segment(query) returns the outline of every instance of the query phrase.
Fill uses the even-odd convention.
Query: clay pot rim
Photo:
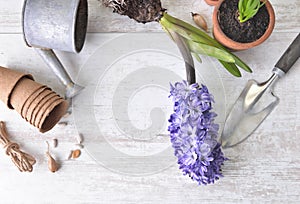
[[[218,4],[215,7],[213,13],[213,33],[216,39],[217,40],[222,44],[227,47],[234,50],[243,50],[251,48],[260,44],[264,42],[271,34],[274,28],[275,24],[275,13],[273,8],[271,4],[268,0],[267,1],[265,5],[267,10],[269,14],[269,24],[266,31],[265,32],[260,38],[255,41],[248,43],[243,43],[237,42],[233,40],[228,37],[224,33],[220,27],[218,19],[218,14],[219,8],[224,1],[225,0],[220,0]]]
[[[41,119],[39,126],[39,131],[42,133],[44,133],[48,131],[54,127],[61,118],[66,112],[68,108],[69,104],[67,101],[61,98],[57,98],[59,99],[53,102],[53,107],[49,107],[50,112],[47,112],[47,115]]]
[[[51,105],[52,104],[60,98],[60,97],[57,93],[53,92],[49,94],[53,95],[49,98],[48,99],[42,106],[42,108],[41,106],[36,114],[35,120],[34,123],[36,127],[40,128],[39,125],[40,121],[42,118],[44,114]]]
[[[205,0],[206,3],[211,6],[216,6],[219,2],[219,0]]]
[[[30,123],[37,127],[37,125],[35,124],[37,117],[37,116],[41,109],[45,104],[47,104],[48,101],[56,95],[57,95],[56,93],[51,90],[51,92],[50,92],[43,96],[43,97],[36,106],[33,110],[32,116],[30,120]]]
[[[24,79],[29,79],[34,80],[33,76],[29,74],[25,74],[21,76],[20,77],[13,86],[11,90],[10,91],[10,92],[7,97],[6,104],[8,108],[13,109],[14,109],[14,108],[11,103],[11,99],[12,93],[16,87],[19,82],[20,81]]]

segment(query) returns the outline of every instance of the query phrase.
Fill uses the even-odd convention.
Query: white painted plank
[[[0,158],[0,181],[1,203],[143,203],[275,203],[300,203],[300,149],[297,142],[300,135],[299,87],[300,62],[297,62],[293,70],[277,84],[275,92],[281,99],[280,104],[263,124],[247,141],[233,149],[224,150],[229,159],[223,169],[225,177],[214,185],[199,187],[187,177],[182,176],[175,163],[165,170],[145,176],[133,176],[115,173],[93,161],[84,149],[82,156],[76,161],[66,161],[69,151],[73,146],[77,132],[73,117],[63,119],[69,121],[67,128],[57,126],[51,131],[43,135],[27,125],[15,112],[7,109],[0,102],[0,120],[7,120],[8,130],[12,139],[20,143],[23,149],[35,155],[38,160],[33,173],[29,174],[19,172],[2,150]],[[260,81],[265,80],[270,74],[272,67],[297,33],[274,33],[270,39],[262,45],[254,49],[236,53],[253,67],[254,74],[245,74],[244,78],[234,78],[221,69],[220,70],[226,92],[227,109],[232,104],[247,80],[252,77]],[[61,86],[39,57],[32,49],[25,46],[21,34],[9,35],[1,34],[0,39],[0,65],[28,72],[34,74],[36,80],[48,84],[58,91],[63,92]],[[58,52],[59,56],[68,68],[72,76],[76,79],[76,72],[101,44],[112,38],[111,34],[88,34],[85,48],[79,55],[75,54]],[[47,169],[45,153],[46,149],[45,140],[50,140],[55,137],[59,139],[59,147],[51,151],[62,164],[61,170],[54,174],[50,173]],[[132,145],[129,140],[120,140],[118,144],[125,148]],[[146,150],[141,145],[138,150]],[[89,140],[90,135],[87,135],[85,140]],[[168,141],[162,139],[163,144]],[[132,165],[128,163],[128,168]]]
[[[99,0],[89,0],[89,17],[88,32],[163,32],[158,23],[142,24],[138,24],[126,17],[115,14],[110,10],[101,5]],[[300,28],[300,16],[299,12],[300,2],[297,0],[284,1],[280,0],[271,0],[276,14],[276,24],[275,31],[282,32],[299,32]],[[202,0],[194,0],[190,1],[182,0],[163,0],[162,3],[164,8],[168,9],[169,13],[177,17],[192,23],[190,12],[197,12],[202,14],[207,19],[210,31],[212,27],[211,18],[213,7],[209,6]],[[22,33],[22,25],[21,21],[23,1],[15,0],[5,1],[7,0],[0,0],[0,33]]]

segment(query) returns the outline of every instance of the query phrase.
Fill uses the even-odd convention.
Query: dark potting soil
[[[254,17],[243,23],[240,23],[238,19],[238,0],[225,0],[221,5],[219,9],[218,19],[221,28],[224,33],[230,38],[235,41],[243,43],[247,43],[252,42],[260,38],[264,34],[267,29],[269,22],[269,15],[265,5],[259,9],[258,13]]]

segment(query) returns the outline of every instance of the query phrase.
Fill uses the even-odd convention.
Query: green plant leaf
[[[200,57],[197,53],[192,52],[192,56],[200,63],[202,63],[202,59]]]
[[[171,32],[170,30],[177,33],[186,39],[188,44],[191,51],[195,53],[200,54],[211,56],[224,61],[231,62],[235,62],[235,61],[231,54],[224,50],[214,47],[216,46],[209,45],[209,41],[206,40],[201,38],[194,33],[188,31],[182,27],[173,24],[173,25],[165,20],[166,19],[161,19],[161,24],[166,27],[170,34]],[[174,36],[171,34],[173,37],[174,40]]]
[[[266,0],[260,4],[260,8],[264,5],[265,5],[268,0]]]
[[[218,61],[225,67],[225,68],[228,72],[237,77],[241,77],[241,73],[237,67],[234,63],[231,63],[225,62],[221,60]]]
[[[205,44],[210,45],[223,50],[230,54],[231,54],[235,61],[236,65],[237,65],[246,71],[251,73],[252,71],[248,65],[235,55],[227,50],[226,48],[213,38],[203,31],[195,27],[194,26],[174,17],[169,15],[165,12],[163,16],[160,21],[161,25],[169,24],[176,25],[180,27],[185,30],[189,33],[193,33],[192,35],[190,34],[188,35],[193,41],[198,42],[202,42]]]
[[[233,63],[235,62],[234,58],[228,53],[223,50],[207,45],[191,41],[188,41],[187,43],[189,47],[190,50],[195,53],[200,54],[211,56],[217,59],[228,62]]]
[[[244,0],[240,0],[238,4],[238,10],[239,10],[241,14],[242,12],[243,14],[244,10],[243,4]]]
[[[249,0],[247,1],[248,0],[245,1],[244,10],[245,10],[251,6],[251,4],[254,4],[256,2],[254,1]]]
[[[239,12],[239,16],[238,18],[241,23],[245,22],[255,16],[261,7],[263,5],[267,2],[265,0],[262,4],[260,1],[261,0],[239,0],[238,7]]]

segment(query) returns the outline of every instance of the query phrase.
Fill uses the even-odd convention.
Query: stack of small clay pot
[[[4,68],[0,66],[0,99],[6,104],[9,109],[14,109],[28,122],[39,129],[39,131],[43,133],[53,128],[61,118],[66,112],[68,107],[68,102],[62,98],[48,87],[44,85],[38,83],[34,81],[33,77],[30,75],[15,71],[10,69]]]

